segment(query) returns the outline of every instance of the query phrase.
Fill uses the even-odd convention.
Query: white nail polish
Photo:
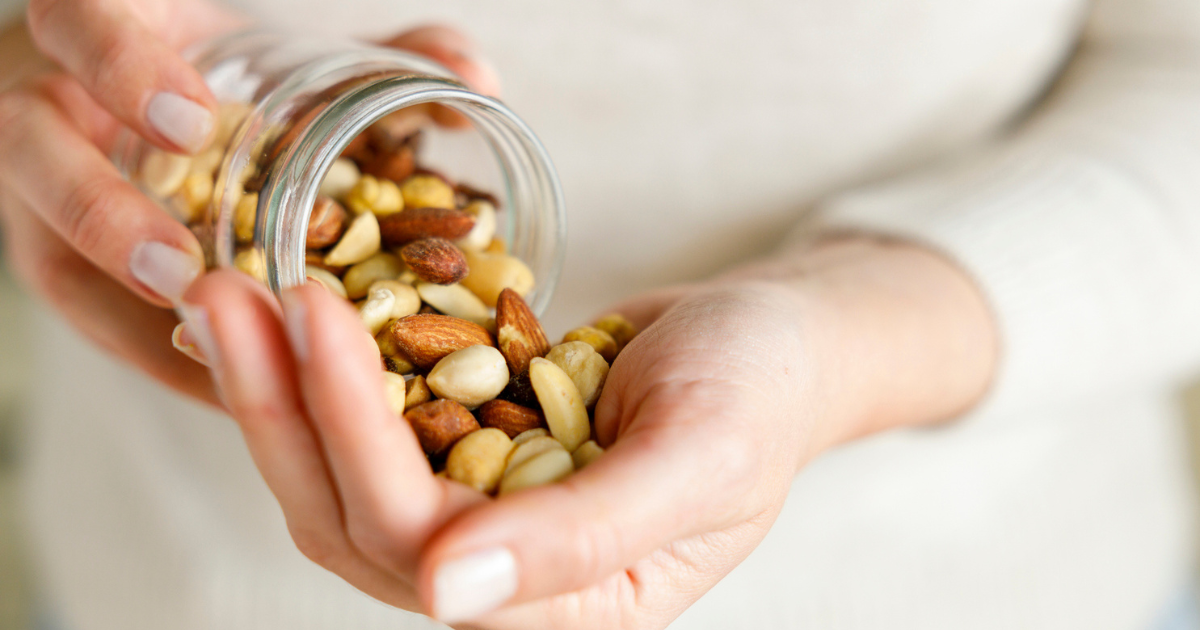
[[[287,333],[296,357],[302,361],[306,360],[308,356],[307,323],[307,307],[293,291],[285,291],[281,296],[281,302],[283,307],[284,317]]]
[[[218,349],[216,345],[207,311],[204,307],[182,303],[177,306],[177,312],[183,321],[182,325],[186,325],[188,334],[194,341],[205,360],[201,362],[210,367],[216,369],[218,365]],[[177,343],[176,348],[181,347]]]
[[[503,547],[495,547],[443,563],[434,572],[434,616],[441,621],[449,623],[469,620],[496,609],[512,598],[516,592],[518,584],[515,558],[509,550]]]
[[[140,282],[159,295],[174,303],[178,303],[184,293],[192,283],[203,271],[203,263],[197,257],[161,242],[147,241],[137,245],[130,256],[129,267],[132,275]]]
[[[213,117],[209,110],[201,105],[180,95],[168,92],[160,92],[151,99],[146,114],[148,123],[165,137],[180,148],[192,154],[201,150],[213,126]]]
[[[182,322],[174,328],[172,335],[172,345],[183,354],[200,364],[209,367],[210,365],[202,350],[199,349],[196,344],[185,342],[183,336],[186,331],[189,336],[194,338],[189,330],[186,322]]]

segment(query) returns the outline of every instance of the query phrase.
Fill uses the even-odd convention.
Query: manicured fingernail
[[[165,137],[180,148],[192,154],[201,150],[213,126],[213,117],[207,108],[180,95],[168,92],[159,92],[150,101],[146,114],[149,124]]]
[[[189,325],[185,322],[182,322],[174,328],[172,335],[172,345],[183,354],[200,364],[206,366],[210,366],[209,362],[197,345],[197,341],[190,331]]]
[[[518,584],[515,558],[507,548],[497,547],[475,553],[444,563],[434,571],[434,616],[441,621],[449,623],[469,620],[496,609],[509,600],[516,592]]]
[[[175,347],[204,364],[215,369],[218,365],[219,356],[207,310],[201,306],[183,303],[177,306],[177,311],[183,322],[177,327],[172,339]],[[193,346],[200,356],[196,357],[180,346],[180,342],[186,345]]]
[[[290,290],[283,292],[281,297],[287,333],[297,358],[303,361],[307,359],[308,355],[307,324],[307,307],[296,293]]]
[[[131,255],[129,265],[132,275],[140,282],[159,295],[173,303],[178,303],[189,286],[203,272],[203,263],[195,256],[163,243],[151,241],[146,241],[137,245]]]

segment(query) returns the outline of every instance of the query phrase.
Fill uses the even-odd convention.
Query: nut
[[[190,157],[152,148],[147,150],[141,161],[138,177],[139,181],[143,188],[150,196],[165,199],[178,191],[183,185],[184,181],[189,175],[191,161]]]
[[[479,421],[481,426],[501,429],[508,435],[514,438],[530,430],[545,426],[545,421],[543,415],[540,411],[519,405],[505,400],[495,399],[484,403],[479,409]]]
[[[423,369],[430,369],[446,356],[458,350],[476,345],[493,345],[491,337],[485,328],[477,324],[449,316],[434,314],[415,314],[392,322],[386,330],[397,349]]]
[[[400,355],[384,355],[382,346],[380,349],[384,370],[395,374],[404,375],[410,374],[415,370],[415,366],[406,358]]]
[[[589,440],[578,447],[572,454],[572,458],[576,470],[582,469],[604,453],[604,449],[597,444],[594,440]]]
[[[463,249],[467,249],[479,251],[484,250],[490,245],[495,234],[497,226],[497,221],[495,205],[483,200],[474,200],[464,208],[463,212],[474,217],[474,224],[470,231],[456,241],[456,245]]]
[[[506,242],[501,237],[494,237],[484,251],[485,253],[492,254],[508,254],[508,248]]]
[[[421,282],[414,288],[422,300],[444,314],[473,322],[485,326],[490,317],[489,309],[470,291],[458,284],[443,285]]]
[[[358,299],[366,295],[370,289],[379,280],[394,280],[403,270],[403,264],[396,255],[384,252],[379,252],[361,262],[350,267],[343,276],[342,280],[349,298]]]
[[[344,287],[342,283],[335,275],[324,269],[310,265],[306,265],[306,277],[319,283],[332,293],[346,299],[347,295]]]
[[[380,237],[378,221],[372,212],[365,212],[355,217],[339,241],[324,259],[326,264],[336,266],[344,266],[354,264],[365,260],[380,250]]]
[[[335,199],[342,199],[350,192],[361,177],[361,173],[353,161],[345,158],[338,158],[330,167],[320,184],[319,195]]]
[[[544,428],[536,428],[525,431],[513,438],[514,447],[534,438],[545,436],[549,436],[548,430]]]
[[[413,428],[424,451],[430,456],[439,456],[447,453],[457,441],[474,431],[478,430],[479,426],[475,419],[467,409],[458,403],[450,400],[434,400],[413,407],[404,413],[405,418]]]
[[[501,291],[506,288],[510,288],[523,297],[531,291],[534,285],[534,278],[531,270],[520,260],[510,255],[466,251],[465,255],[470,271],[460,282],[477,295],[489,306],[496,306]]]
[[[523,299],[514,290],[505,288],[500,294],[496,306],[496,319],[498,347],[506,359],[510,372],[517,374],[526,371],[532,358],[545,356],[551,348],[542,327]]]
[[[384,382],[384,390],[388,405],[392,412],[398,416],[403,416],[406,408],[406,383],[403,376],[389,372],[383,372]]]
[[[591,408],[598,399],[609,371],[609,365],[590,344],[580,341],[573,341],[555,346],[545,357],[565,372],[576,386],[583,400],[585,407]]]
[[[414,208],[455,208],[455,194],[453,188],[439,177],[431,175],[421,174],[407,178],[400,187],[405,207]]]
[[[380,221],[381,234],[384,244],[389,247],[397,247],[416,240],[435,237],[451,240],[460,239],[471,233],[476,224],[476,218],[466,211],[454,209],[421,207],[410,207],[404,211],[390,215]]]
[[[618,353],[635,337],[638,331],[631,322],[622,315],[618,313],[611,313],[597,320],[592,326],[597,329],[606,332],[613,338],[616,343]]]
[[[488,428],[479,430],[464,437],[451,449],[446,462],[446,470],[448,477],[486,493],[494,492],[503,474],[507,457],[512,447],[512,442],[501,430]]]
[[[391,314],[395,301],[395,295],[389,290],[385,288],[378,288],[372,290],[366,299],[358,307],[360,319],[372,336],[376,335],[391,318]]]
[[[533,358],[529,369],[530,379],[552,435],[562,443],[571,452],[590,437],[590,430],[589,418],[580,393],[566,373],[551,361],[541,358]]]
[[[583,326],[568,332],[563,338],[563,343],[578,341],[586,343],[594,348],[606,362],[611,363],[615,359],[617,352],[617,345],[613,337],[606,332],[590,326]]]
[[[574,465],[570,454],[564,450],[552,449],[538,455],[505,475],[499,486],[499,494],[504,495],[524,489],[556,482],[570,475],[574,470]]]
[[[474,345],[454,352],[442,358],[428,374],[426,381],[432,392],[440,398],[453,400],[470,409],[474,409],[497,396],[508,385],[509,373],[503,357],[497,349],[489,345]]]
[[[514,447],[509,454],[505,469],[506,474],[527,461],[549,450],[564,450],[563,446],[555,438],[548,436],[531,438]]]
[[[474,187],[468,184],[459,182],[455,187],[456,194],[462,201],[461,205],[466,205],[471,202],[479,200],[488,202],[494,207],[500,206],[500,202],[493,194]]]
[[[424,376],[419,375],[407,381],[407,386],[405,402],[405,410],[407,410],[427,402],[433,399],[433,395],[426,382]]]
[[[349,214],[344,207],[329,196],[318,196],[311,211],[306,234],[306,248],[311,249],[322,249],[334,245],[345,233],[349,219]],[[256,200],[258,193],[252,193]]]
[[[461,280],[468,274],[468,265],[463,253],[448,240],[440,238],[428,238],[409,243],[400,250],[401,258],[416,275],[423,280],[437,284],[451,284]]]
[[[332,266],[324,264],[324,254],[308,250],[305,255],[305,264],[311,266],[323,269],[340,278],[345,272],[346,267],[340,266]]]
[[[218,110],[217,130],[214,136],[213,146],[223,148],[229,144],[234,134],[251,112],[251,106],[245,102],[235,101],[229,101],[220,104]]]
[[[199,219],[203,211],[211,201],[213,192],[213,181],[211,175],[197,174],[188,174],[181,186],[171,198],[171,205],[180,220],[186,223],[190,223]]]
[[[371,285],[368,291],[378,288],[385,288],[392,292],[396,299],[390,319],[397,319],[417,313],[421,306],[421,299],[416,290],[410,285],[394,280],[378,280]]]
[[[243,272],[262,283],[266,283],[265,266],[265,262],[261,254],[257,249],[252,248],[248,248],[241,251],[236,255],[233,263],[235,268]]]
[[[189,167],[189,172],[195,174],[202,174],[210,177],[214,176],[224,157],[224,153],[222,148],[213,146],[193,158]]]
[[[253,241],[256,226],[259,194],[252,192],[241,197],[235,207],[233,222],[235,237],[239,243],[249,243]]]
[[[412,175],[416,166],[415,154],[411,147],[401,146],[393,150],[385,150],[375,154],[364,161],[363,170],[370,175],[395,182],[402,181]]]
[[[392,181],[378,179],[370,175],[363,175],[345,196],[346,205],[357,214],[371,213],[381,217],[392,215],[400,212],[405,208],[398,186]]]

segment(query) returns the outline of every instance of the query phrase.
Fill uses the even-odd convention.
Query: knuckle
[[[108,217],[112,215],[117,203],[113,182],[103,179],[88,179],[77,183],[67,192],[61,211],[62,230],[66,239],[82,252],[92,252],[104,241],[107,230]]]
[[[399,541],[399,537],[392,535],[386,527],[382,527],[358,518],[347,518],[347,536],[353,546],[357,549],[366,557],[381,566],[392,568],[398,567],[398,561],[404,554],[404,548]]]
[[[289,525],[289,532],[297,549],[307,558],[316,564],[327,569],[337,565],[345,553],[344,545],[320,532],[309,528]]]
[[[136,40],[122,35],[118,30],[104,36],[99,53],[90,57],[83,69],[83,80],[101,100],[107,100],[119,93],[130,82],[121,80],[127,69],[138,67],[138,49]]]

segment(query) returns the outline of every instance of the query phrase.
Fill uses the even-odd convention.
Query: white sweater
[[[1173,387],[1200,359],[1200,4],[1181,0],[885,0],[581,2],[453,0],[409,6],[386,0],[249,0],[246,7],[273,23],[349,35],[432,19],[458,23],[476,35],[505,78],[506,99],[543,138],[562,175],[571,219],[567,265],[549,319],[554,334],[620,296],[663,283],[699,278],[774,247],[798,224],[801,237],[828,225],[887,232],[926,243],[953,258],[978,280],[997,312],[1004,342],[1004,362],[990,398],[969,416],[943,428],[878,435],[824,455],[798,476],[785,510],[761,548],[671,627],[691,629],[1147,629],[1187,577],[1192,557],[1192,499]],[[232,422],[194,408],[89,350],[57,324],[47,322],[27,482],[47,596],[70,630],[425,628],[431,623],[377,604],[308,562],[293,549],[276,505],[258,476]]]

